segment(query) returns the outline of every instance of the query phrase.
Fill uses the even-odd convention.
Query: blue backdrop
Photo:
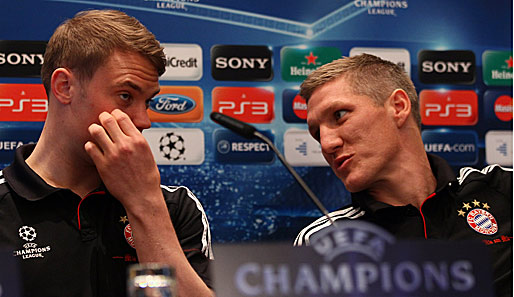
[[[490,2],[480,0],[458,1],[409,1],[321,0],[317,1],[291,0],[270,1],[198,0],[168,1],[140,0],[96,1],[62,0],[40,0],[4,1],[0,4],[0,41],[47,41],[57,26],[80,10],[95,8],[113,8],[122,10],[138,19],[150,29],[162,43],[195,45],[201,49],[201,73],[194,78],[161,79],[161,86],[200,87],[203,98],[202,117],[198,121],[182,122],[178,116],[173,122],[154,121],[151,128],[183,128],[202,133],[204,142],[195,144],[204,148],[201,158],[192,163],[184,162],[173,165],[159,165],[163,184],[180,184],[188,186],[201,200],[209,218],[214,242],[277,240],[292,241],[301,228],[318,216],[319,212],[276,158],[270,160],[259,151],[234,153],[227,157],[222,154],[223,144],[242,143],[234,135],[224,136],[221,128],[209,119],[215,99],[223,102],[223,98],[213,98],[213,89],[221,87],[247,87],[268,90],[273,94],[266,111],[274,110],[268,119],[255,123],[256,127],[272,136],[279,150],[285,151],[285,138],[293,129],[306,130],[306,124],[292,112],[286,93],[296,91],[302,80],[286,73],[289,63],[284,49],[296,50],[300,58],[311,54],[321,61],[330,50],[345,56],[357,48],[386,52],[391,49],[407,55],[407,68],[419,92],[429,90],[473,91],[476,95],[476,111],[466,100],[431,112],[440,116],[434,120],[444,120],[444,111],[451,112],[449,125],[445,122],[423,126],[427,148],[446,157],[456,168],[464,163],[481,168],[491,160],[512,166],[512,0],[501,0]],[[259,46],[269,50],[272,75],[264,79],[248,79],[239,75],[227,80],[216,79],[211,50],[215,45]],[[436,56],[456,50],[474,53],[472,81],[428,82],[420,80],[420,53]],[[304,165],[295,167],[328,209],[332,210],[349,203],[349,194],[328,167],[320,166],[318,160]],[[0,102],[0,140],[3,144],[0,154],[2,166],[9,164],[12,150],[8,143],[30,142],[42,127],[42,122],[9,121],[6,114],[14,110],[5,108],[6,100]],[[483,62],[486,51],[491,51],[501,59],[500,66],[511,77],[497,84],[488,81]],[[304,161],[316,160],[315,151],[300,132],[299,143],[292,143],[293,151],[303,153]],[[2,75],[0,84],[40,84],[39,78]],[[297,59],[296,63],[312,67],[317,62],[307,59],[302,62]],[[457,121],[472,114],[475,119],[465,123]],[[450,52],[456,60],[462,53]],[[0,98],[10,97],[0,89]],[[252,111],[263,111],[258,105]]]

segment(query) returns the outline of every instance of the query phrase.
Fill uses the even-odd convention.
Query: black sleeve
[[[163,191],[169,211],[172,222],[179,241],[186,256],[190,264],[206,284],[209,288],[213,288],[212,279],[209,269],[209,266],[213,259],[210,229],[206,215],[200,202],[188,188],[182,186],[178,187],[163,186]]]

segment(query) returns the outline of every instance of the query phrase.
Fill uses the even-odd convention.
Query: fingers
[[[103,127],[95,123],[92,123],[88,128],[89,134],[90,134],[93,141],[94,142],[88,141],[95,147],[90,149],[95,149],[95,148],[101,152],[106,152],[113,145],[113,141],[109,136],[106,131]]]
[[[111,114],[116,120],[119,127],[124,134],[128,136],[138,135],[141,134],[140,132],[134,124],[133,122],[127,114],[118,109],[116,109],[111,112]]]
[[[113,141],[111,142],[119,142],[125,135],[121,129],[118,122],[118,119],[110,113],[106,112],[103,112],[98,116],[100,124],[107,133],[108,137]],[[89,127],[91,128],[94,124]],[[91,134],[91,129],[90,132]]]
[[[93,142],[91,141],[89,141],[85,143],[84,148],[85,150],[88,154],[95,164],[100,161],[103,156],[103,154],[99,147]]]

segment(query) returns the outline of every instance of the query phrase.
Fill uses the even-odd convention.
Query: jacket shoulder
[[[297,236],[294,242],[294,246],[310,245],[310,237],[314,234],[325,228],[330,226],[331,223],[326,216],[322,216],[301,230]],[[334,221],[348,219],[356,219],[363,216],[366,213],[359,207],[350,205],[337,210],[332,212],[327,215]]]
[[[457,179],[460,191],[463,191],[468,189],[475,190],[479,190],[484,187],[488,187],[511,197],[512,197],[513,173],[513,169],[503,167],[497,164],[493,164],[485,167],[481,170],[470,167],[464,167],[460,169]]]

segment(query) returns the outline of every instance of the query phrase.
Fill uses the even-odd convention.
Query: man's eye
[[[130,98],[130,94],[126,93],[121,93],[123,94],[119,94],[120,99],[125,100],[123,101],[128,101]]]
[[[340,110],[336,112],[335,111],[335,116],[336,120],[338,120],[344,116],[347,112],[346,110]]]

